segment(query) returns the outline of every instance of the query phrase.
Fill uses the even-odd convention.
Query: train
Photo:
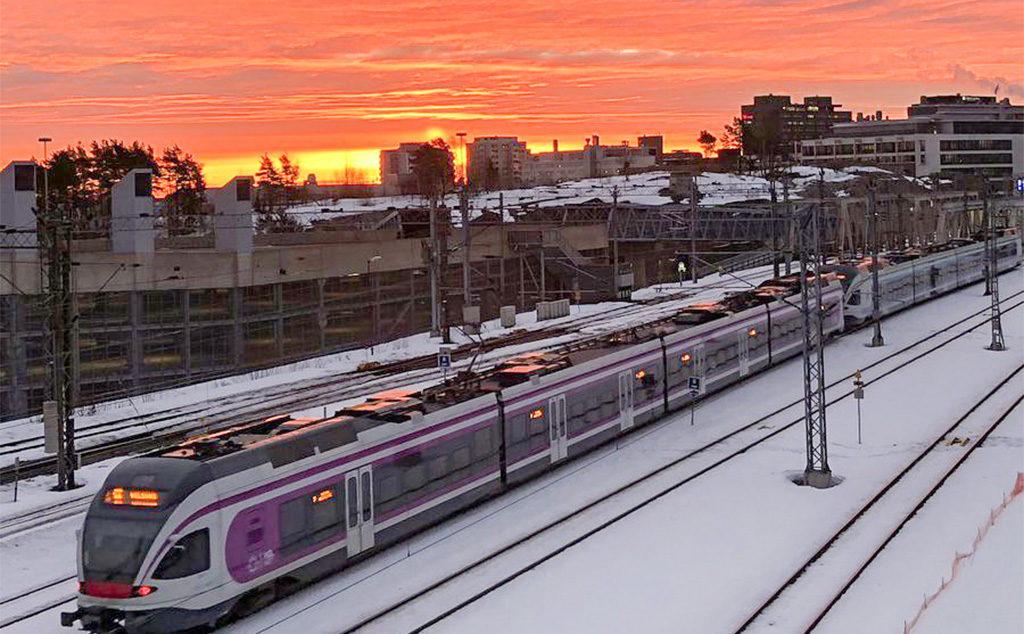
[[[689,305],[664,322],[642,326],[553,351],[522,354],[479,373],[465,372],[425,389],[384,391],[324,418],[303,418],[284,414],[189,438],[179,444],[123,461],[112,470],[88,508],[78,539],[78,609],[61,614],[61,623],[94,632],[170,632],[218,625],[256,611],[274,600],[601,445],[800,353],[804,343],[799,274],[768,281],[718,302]],[[922,252],[889,254],[879,262],[880,313],[885,315],[983,278],[984,246],[976,242]],[[825,336],[835,335],[872,317],[871,262],[838,263],[822,269],[821,319]],[[1021,265],[1020,236],[1005,235],[996,243],[1000,272]]]

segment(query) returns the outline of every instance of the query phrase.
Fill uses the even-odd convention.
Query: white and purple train
[[[716,392],[752,373],[797,355],[802,347],[802,317],[790,297],[800,285],[797,277],[774,281],[721,303],[686,308],[675,318],[675,330],[649,327],[589,346],[558,352],[522,355],[481,376],[464,377],[421,391],[398,390],[370,397],[364,403],[321,420],[279,416],[190,439],[174,447],[124,461],[113,470],[89,508],[79,539],[78,610],[62,614],[62,625],[80,624],[91,632],[169,632],[217,624],[254,611],[270,601],[560,463],[690,403],[689,378],[700,377],[700,392]],[[882,309],[885,314],[982,278],[981,244],[970,244],[887,267],[882,278]],[[868,316],[870,279],[855,267],[835,267],[823,292],[825,333],[832,334]],[[1000,239],[1000,270],[1020,265],[1021,247],[1017,235]]]

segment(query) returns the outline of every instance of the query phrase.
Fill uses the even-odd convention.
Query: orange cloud
[[[1024,79],[1024,6],[1017,0],[847,0],[830,2],[757,0],[656,3],[523,0],[519,2],[391,0],[387,2],[309,0],[297,8],[268,0],[156,3],[110,0],[82,11],[80,2],[0,0],[0,161],[39,154],[35,138],[46,133],[61,144],[107,137],[141,139],[155,146],[177,143],[205,161],[212,182],[235,169],[254,172],[258,154],[288,152],[325,181],[335,175],[376,169],[375,148],[424,139],[429,128],[478,134],[516,134],[545,148],[553,137],[567,147],[596,132],[611,142],[649,132],[666,135],[669,146],[692,146],[700,129],[720,130],[755,93],[831,94],[848,108],[902,116],[905,106],[925,93],[985,91],[990,79],[1002,81],[1002,94],[1016,96]]]

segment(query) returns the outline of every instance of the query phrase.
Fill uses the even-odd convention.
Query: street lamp
[[[44,215],[48,215],[48,169],[47,165],[48,159],[48,154],[47,143],[52,142],[52,138],[45,136],[37,138],[43,144],[44,152],[44,210]]]
[[[465,143],[464,140],[467,135],[467,132],[457,132],[456,135],[459,139],[460,146],[461,178],[463,186],[465,186],[467,178],[466,173]]]

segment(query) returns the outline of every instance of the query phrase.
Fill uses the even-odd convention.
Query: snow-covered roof
[[[478,217],[485,209],[493,212],[503,205],[507,222],[513,219],[509,210],[526,206],[542,208],[584,204],[594,202],[611,203],[614,199],[623,204],[658,206],[672,203],[673,199],[666,195],[669,184],[669,171],[653,171],[638,174],[593,178],[534,187],[475,193],[469,197],[470,218]],[[299,205],[287,210],[307,227],[314,221],[396,209],[423,208],[427,203],[423,196],[414,195],[368,198],[343,198]],[[705,172],[697,177],[701,206],[716,206],[769,199],[769,181],[759,176],[712,172]],[[826,183],[840,183],[856,180],[859,175],[869,173],[890,173],[880,168],[868,166],[853,166],[838,170],[811,166],[793,166],[787,169],[795,177],[790,194],[799,199],[799,192],[817,181],[822,170]],[[458,195],[452,194],[445,198],[444,205],[453,210],[453,222],[458,223]]]

